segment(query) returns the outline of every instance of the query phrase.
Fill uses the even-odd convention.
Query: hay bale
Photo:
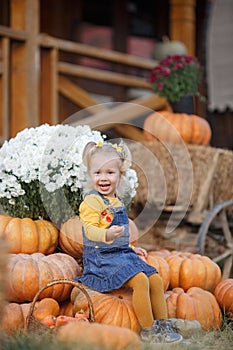
[[[144,204],[147,202],[159,205],[162,203],[167,206],[172,205],[186,205],[189,200],[188,208],[192,210],[203,189],[203,183],[207,178],[209,170],[213,164],[213,159],[217,152],[218,157],[215,169],[210,181],[211,185],[208,195],[213,205],[224,200],[233,199],[233,151],[198,145],[187,145],[162,143],[158,141],[153,142],[133,143],[130,146],[134,162],[133,167],[137,172],[139,180],[139,185],[134,202]]]

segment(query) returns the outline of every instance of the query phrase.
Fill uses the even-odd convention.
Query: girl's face
[[[105,152],[98,152],[91,157],[90,164],[90,170],[89,172],[92,183],[93,188],[100,193],[104,195],[114,197],[116,193],[116,189],[119,182],[120,176],[120,164],[121,160],[111,153]]]

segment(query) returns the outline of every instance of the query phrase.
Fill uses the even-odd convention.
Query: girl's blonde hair
[[[127,145],[121,140],[119,144],[107,142],[101,143],[103,142],[94,143],[96,142],[88,142],[84,149],[82,157],[83,163],[86,167],[88,173],[90,168],[90,162],[93,155],[101,152],[112,153],[115,159],[116,155],[120,161],[120,173],[121,175],[118,187],[117,188],[117,194],[120,198],[127,189],[129,185],[125,173],[130,167],[132,163],[132,156],[130,151]],[[84,186],[84,194],[90,190],[90,184],[88,180]]]
[[[87,168],[88,170],[90,166],[90,161],[92,156],[97,153],[102,152],[112,153],[115,157],[117,155],[121,161],[120,170],[121,174],[124,174],[126,170],[130,167],[132,162],[132,158],[131,153],[127,145],[121,141],[119,144],[113,144],[109,142],[103,142],[105,143],[100,142],[98,143],[90,142],[85,146],[82,157],[83,163]]]

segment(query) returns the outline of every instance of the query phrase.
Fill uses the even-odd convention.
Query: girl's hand
[[[138,247],[134,247],[134,251],[139,255],[144,257],[147,258],[147,254],[148,255],[146,250],[144,248]]]
[[[108,230],[107,228],[106,235],[106,240],[107,242],[110,241],[114,240],[122,235],[123,235],[124,231],[124,226],[120,226],[115,225],[111,226]]]

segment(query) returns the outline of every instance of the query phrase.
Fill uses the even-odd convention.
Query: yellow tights
[[[158,274],[154,274],[148,277],[142,272],[140,272],[125,283],[125,285],[133,289],[133,294],[132,301],[133,307],[138,318],[140,325],[144,328],[151,327],[155,319],[167,319],[167,308],[165,299],[164,294],[164,290],[162,278]]]

